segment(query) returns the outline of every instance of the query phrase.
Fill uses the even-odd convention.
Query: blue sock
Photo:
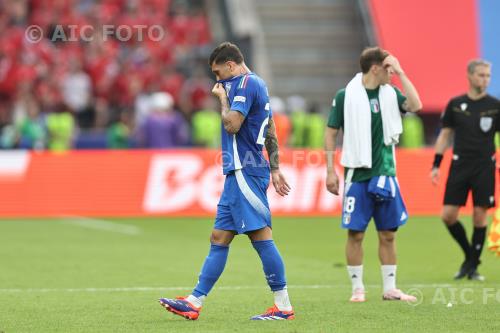
[[[284,264],[280,254],[273,240],[266,240],[262,241],[256,241],[252,242],[253,246],[258,253],[261,259],[263,266],[263,268],[267,282],[273,292],[284,289],[286,286],[286,282]]]
[[[213,244],[211,244],[210,250],[208,255],[205,260],[204,264],[202,268],[199,276],[199,280],[195,288],[191,294],[196,297],[207,296],[210,291],[222,273],[224,269],[227,259],[229,250],[229,246]]]

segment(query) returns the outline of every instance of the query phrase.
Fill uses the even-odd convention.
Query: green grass
[[[361,304],[349,304],[350,288],[344,263],[345,232],[340,229],[338,219],[284,218],[274,220],[275,239],[285,260],[290,296],[297,315],[296,320],[288,322],[250,322],[248,318],[263,311],[272,304],[272,297],[266,286],[259,259],[245,236],[239,236],[233,242],[225,272],[208,298],[199,320],[192,322],[172,315],[159,306],[157,298],[188,294],[196,282],[198,273],[209,247],[208,238],[212,225],[209,219],[106,219],[116,224],[139,227],[139,234],[127,234],[87,228],[60,220],[0,220],[0,332],[346,332],[350,331],[409,332],[444,332],[499,331],[498,310],[500,303],[500,261],[485,250],[481,272],[488,278],[486,282],[454,282],[451,278],[461,262],[461,253],[437,218],[414,218],[398,234],[398,286],[404,290],[415,289],[423,295],[422,304],[414,306],[399,302],[382,302],[381,297],[381,279],[377,253],[377,240],[374,230],[370,228],[365,241],[365,282],[368,292],[368,302]],[[450,301],[456,304],[452,308],[445,305]]]

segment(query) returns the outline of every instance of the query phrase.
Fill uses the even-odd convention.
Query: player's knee
[[[481,222],[483,223],[477,222],[479,223],[473,223],[474,228],[487,228],[488,225],[487,222]]]
[[[209,240],[211,244],[217,243],[217,242],[219,238],[218,236],[213,233],[211,233]]]
[[[474,227],[479,228],[483,228],[488,226],[488,222],[486,218],[482,218],[480,219],[474,219],[473,222]]]
[[[441,214],[441,218],[443,222],[447,225],[452,225],[457,222],[458,216],[458,206],[447,206],[445,205]]]
[[[225,245],[229,245],[232,239],[225,234],[223,233],[212,232],[210,236],[210,243],[212,244]]]
[[[483,227],[487,227],[488,223],[487,214],[488,207],[474,207],[473,216],[473,223],[474,227],[483,228]]]
[[[221,235],[214,233],[213,232],[210,236],[210,243],[213,244],[222,244],[224,239]]]
[[[442,221],[447,225],[451,225],[455,223],[457,219],[456,218],[454,214],[448,214],[444,212],[443,213],[441,216]]]
[[[352,243],[358,243],[360,244],[363,240],[364,236],[364,232],[359,231],[349,230],[348,233],[348,240]]]
[[[379,237],[380,243],[388,244],[392,244],[395,240],[395,234],[394,232],[386,231],[384,232],[379,232]]]

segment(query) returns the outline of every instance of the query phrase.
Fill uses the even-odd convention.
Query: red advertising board
[[[224,179],[221,171],[219,151],[210,150],[132,151],[74,151],[61,154],[18,151],[0,152],[0,217],[10,217],[111,216],[143,216],[152,215],[175,216],[214,216]],[[325,168],[323,151],[288,150],[283,152],[281,168],[292,188],[290,195],[284,198],[279,197],[271,186],[268,191],[271,209],[274,215],[288,216],[319,216],[340,215],[342,199],[327,192],[325,186]],[[443,177],[440,186],[434,187],[428,178],[433,156],[432,150],[397,150],[398,178],[410,215],[436,215],[440,212],[449,159],[445,159],[442,168]],[[337,164],[338,172],[342,175],[342,167]]]

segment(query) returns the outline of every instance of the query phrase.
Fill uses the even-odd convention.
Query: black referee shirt
[[[472,100],[465,94],[451,99],[447,106],[445,111],[442,116],[442,127],[454,128],[454,153],[460,157],[486,158],[490,158],[495,152],[494,136],[496,131],[500,131],[500,101],[492,96],[488,95],[478,100]]]

